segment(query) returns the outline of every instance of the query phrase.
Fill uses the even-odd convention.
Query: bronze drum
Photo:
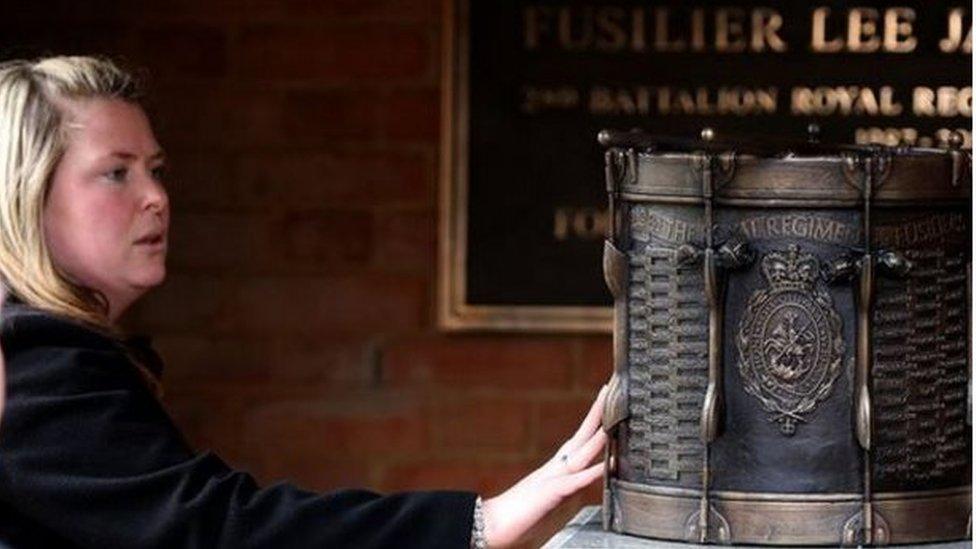
[[[605,528],[634,535],[695,542],[785,545],[878,545],[964,539],[970,535],[971,472],[969,329],[971,156],[956,135],[947,149],[835,146],[816,143],[719,143],[706,129],[701,140],[680,140],[630,132],[602,132],[612,222],[604,256],[605,278],[614,299],[614,368],[603,426],[610,433],[604,501]]]

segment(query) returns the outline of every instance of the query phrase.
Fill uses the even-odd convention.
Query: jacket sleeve
[[[25,519],[83,547],[116,548],[225,548],[386,547],[463,548],[469,545],[475,494],[459,492],[417,492],[382,496],[362,489],[322,494],[311,493],[285,483],[259,488],[249,474],[231,469],[212,453],[193,453],[121,351],[39,346],[7,356],[8,401],[0,427],[0,498],[5,506],[23,514]]]

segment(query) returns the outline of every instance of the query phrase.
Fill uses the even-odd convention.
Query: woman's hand
[[[543,517],[559,505],[564,499],[602,477],[603,463],[591,464],[605,446],[608,437],[601,428],[602,416],[607,389],[604,385],[576,433],[560,447],[556,454],[543,465],[501,494],[484,501],[485,538],[490,548],[504,548],[517,542]]]

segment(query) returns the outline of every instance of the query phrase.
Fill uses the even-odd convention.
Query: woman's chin
[[[166,269],[164,265],[156,267],[137,273],[130,278],[130,286],[144,292],[162,284],[165,280],[166,276]]]

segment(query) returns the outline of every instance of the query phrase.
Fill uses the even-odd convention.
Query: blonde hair
[[[79,57],[50,57],[34,61],[17,60],[0,63],[0,280],[9,291],[27,304],[89,324],[112,330],[104,297],[94,290],[80,286],[70,281],[53,262],[44,237],[43,212],[53,173],[65,150],[65,105],[68,101],[101,98],[113,98],[137,102],[140,96],[136,79],[105,58]]]

